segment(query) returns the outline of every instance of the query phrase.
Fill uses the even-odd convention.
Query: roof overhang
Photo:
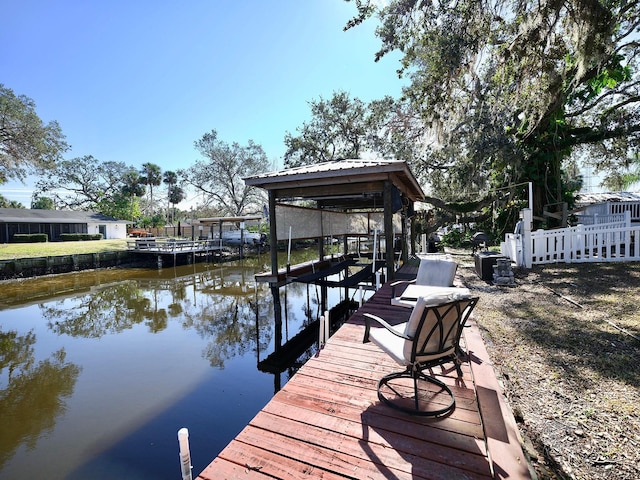
[[[315,200],[320,205],[326,208],[349,209],[382,208],[382,195],[386,181],[394,186],[406,197],[413,201],[424,200],[424,193],[405,161],[394,160],[356,160],[339,160],[283,170],[244,178],[246,184],[262,188],[274,194],[277,200],[291,200],[302,199]]]
[[[192,223],[197,224],[211,224],[234,223],[250,221],[258,221],[264,218],[260,215],[250,215],[248,216],[222,217],[217,217],[199,218]]]

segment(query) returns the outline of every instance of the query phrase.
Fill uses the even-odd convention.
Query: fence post
[[[631,243],[632,237],[630,228],[632,227],[632,215],[630,210],[625,211],[625,225],[626,229],[622,235],[621,242],[625,243],[625,250],[626,248],[625,257],[631,256]],[[636,241],[638,241],[638,237],[636,235]]]
[[[567,227],[565,229],[566,233],[563,237],[563,259],[565,263],[572,263],[574,255],[576,241],[575,236],[575,229]]]
[[[576,244],[574,249],[576,261],[578,260],[578,253],[579,251],[580,261],[587,255],[586,250],[586,243],[584,233],[584,225],[580,224],[576,226],[575,232],[576,240]]]
[[[528,269],[532,268],[532,211],[529,207],[522,210],[523,219],[522,240],[522,252],[524,267]]]

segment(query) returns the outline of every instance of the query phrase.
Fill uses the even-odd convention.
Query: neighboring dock
[[[483,479],[526,479],[530,476],[513,415],[504,400],[477,325],[473,322],[465,329],[464,342],[470,359],[463,364],[463,379],[458,379],[454,368],[448,369],[435,368],[434,372],[453,388],[457,406],[450,416],[438,419],[419,418],[395,411],[380,403],[376,393],[377,382],[386,373],[402,369],[372,343],[362,344],[364,329],[363,313],[373,313],[387,319],[393,316],[398,323],[407,321],[411,310],[390,305],[391,288],[387,283],[335,333],[316,357],[309,360],[199,476],[200,480],[243,479]],[[400,269],[403,276],[410,274],[406,269]]]
[[[141,253],[162,254],[193,253],[204,253],[222,250],[223,247],[217,242],[213,240],[178,240],[170,238],[139,238],[127,241],[127,250]]]
[[[208,255],[221,256],[223,248],[218,241],[212,240],[178,240],[171,238],[147,237],[127,241],[127,251],[142,254],[151,254],[158,257],[158,265],[162,265],[162,258],[165,256],[172,256],[175,266],[177,255],[191,255],[195,259],[196,255]]]

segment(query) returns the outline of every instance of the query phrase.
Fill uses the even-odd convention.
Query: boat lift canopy
[[[406,162],[397,160],[380,160],[349,159],[331,161],[266,173],[245,178],[246,185],[259,187],[267,190],[269,197],[269,204],[271,259],[272,275],[278,275],[277,246],[276,203],[295,200],[314,200],[318,208],[336,211],[363,211],[384,210],[384,230],[386,245],[386,263],[389,279],[393,278],[394,267],[393,248],[394,238],[393,225],[394,197],[403,200],[401,206],[424,199],[424,193],[409,168]],[[321,261],[323,242],[319,242],[321,246]]]

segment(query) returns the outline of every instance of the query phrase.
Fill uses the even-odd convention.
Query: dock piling
[[[187,428],[182,428],[178,431],[179,451],[179,456],[181,465],[182,477],[183,480],[192,480],[192,467],[191,463],[188,436],[189,436]]]

